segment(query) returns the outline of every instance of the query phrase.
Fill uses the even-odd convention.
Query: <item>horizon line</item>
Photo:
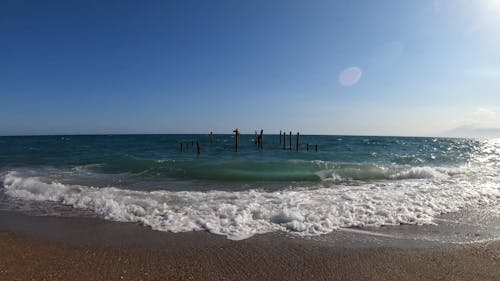
[[[0,135],[0,137],[45,137],[68,136],[122,136],[145,135],[157,136],[164,135],[210,135],[210,132],[206,133],[79,133],[61,134],[57,133],[53,134],[14,134]],[[449,136],[427,135],[394,135],[386,134],[388,135],[380,134],[382,135],[360,134],[317,134],[319,133],[303,134],[301,133],[302,136],[333,136],[356,137],[383,137],[406,138],[440,138],[463,139],[479,139],[490,138],[478,136],[474,137],[470,136]],[[220,133],[212,132],[216,135],[232,135],[235,133]],[[265,134],[265,135],[272,136],[278,136],[278,133]],[[252,133],[241,133],[241,135],[255,135]]]

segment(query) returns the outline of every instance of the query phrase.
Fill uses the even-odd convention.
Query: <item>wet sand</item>
[[[258,235],[242,241],[231,241],[223,237],[201,232],[179,233],[179,234],[159,232],[131,223],[118,223],[89,218],[33,217],[0,211],[0,280],[500,280],[500,242],[477,243],[464,246],[445,245],[436,247],[410,248],[396,247],[386,244],[357,247],[357,243],[327,243],[291,237],[281,234]]]

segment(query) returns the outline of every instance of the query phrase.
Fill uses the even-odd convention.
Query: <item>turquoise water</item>
[[[175,231],[205,230],[234,239],[243,239],[254,234],[279,230],[301,235],[314,235],[328,233],[340,227],[409,224],[432,224],[436,215],[457,211],[465,207],[478,207],[497,204],[499,193],[500,143],[494,140],[350,136],[301,136],[301,147],[297,152],[294,135],[292,148],[283,149],[278,135],[264,135],[264,149],[257,149],[253,135],[241,135],[239,152],[234,152],[234,135],[215,135],[215,144],[209,144],[209,135],[117,135],[113,136],[56,136],[0,137],[0,169],[3,185],[0,195],[0,208],[36,214],[74,215],[92,214],[113,220],[138,222],[158,230]],[[197,140],[201,146],[201,154],[197,155],[195,146],[190,145],[181,152],[180,143],[190,143]],[[313,150],[317,143],[318,151]]]
[[[234,153],[234,137],[230,135],[216,135],[214,144],[210,146],[208,135],[125,135],[121,136],[52,136],[30,137],[0,137],[0,168],[4,170],[19,168],[47,168],[70,169],[83,168],[95,173],[112,174],[127,173],[141,175],[149,179],[195,179],[200,180],[252,182],[263,181],[316,181],[331,177],[333,173],[343,178],[364,180],[389,178],[392,174],[378,168],[384,167],[396,170],[410,166],[457,166],[464,165],[477,158],[481,145],[480,141],[460,139],[410,138],[382,137],[323,136],[301,136],[301,150],[297,153],[294,135],[292,149],[287,146],[285,150],[279,143],[279,136],[265,136],[263,150],[257,149],[252,135],[241,135],[240,152]],[[197,156],[196,147],[191,147],[191,140],[198,140],[201,145],[201,155]],[[189,147],[180,152],[180,142],[189,143]],[[310,150],[306,152],[306,143],[310,143]],[[318,152],[313,151],[316,144],[320,147]],[[172,186],[163,186],[168,189]]]

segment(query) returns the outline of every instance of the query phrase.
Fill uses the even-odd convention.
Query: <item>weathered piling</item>
[[[296,139],[296,151],[299,151],[300,143],[300,134],[301,133],[297,132]]]
[[[237,135],[237,143],[238,149],[239,151],[240,141],[240,134],[238,130]]]
[[[279,138],[279,143],[281,146],[282,142],[282,138],[281,140],[282,135],[282,131],[280,129]]]
[[[191,141],[191,146],[194,147],[194,140]]]
[[[196,141],[197,151],[197,155],[200,155],[201,153],[201,149],[200,145],[198,141]]]
[[[255,133],[255,137],[257,148],[259,149],[263,148],[263,130],[261,130],[259,135],[256,130]]]
[[[286,148],[286,131],[283,131],[283,150],[287,149]]]
[[[292,133],[290,130],[289,139],[289,150],[292,150]]]
[[[214,141],[214,135],[212,131],[210,133],[210,144],[212,145]]]
[[[263,129],[261,129],[259,137],[259,143],[260,149],[263,149]]]
[[[318,145],[316,143],[315,148],[315,152],[319,151],[318,150]]]
[[[233,131],[235,134],[235,152],[238,152],[239,142],[239,133],[238,129],[236,129]]]
[[[183,144],[181,141],[180,146],[180,152],[183,152]]]
[[[309,151],[309,144],[307,142],[306,147],[306,151]]]

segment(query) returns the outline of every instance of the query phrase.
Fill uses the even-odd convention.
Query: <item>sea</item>
[[[234,240],[242,240],[258,234],[274,232],[303,237],[321,236],[344,229],[376,229],[391,226],[410,226],[418,228],[442,223],[443,216],[484,210],[497,215],[500,211],[500,140],[451,138],[301,135],[299,146],[295,133],[290,140],[288,133],[284,141],[278,134],[263,136],[262,149],[257,146],[254,134],[242,134],[237,152],[234,134],[215,134],[212,144],[209,135],[80,135],[58,136],[22,136],[0,137],[0,211],[19,212],[32,216],[95,217],[107,220],[136,223],[159,231],[174,232],[204,231]]]

